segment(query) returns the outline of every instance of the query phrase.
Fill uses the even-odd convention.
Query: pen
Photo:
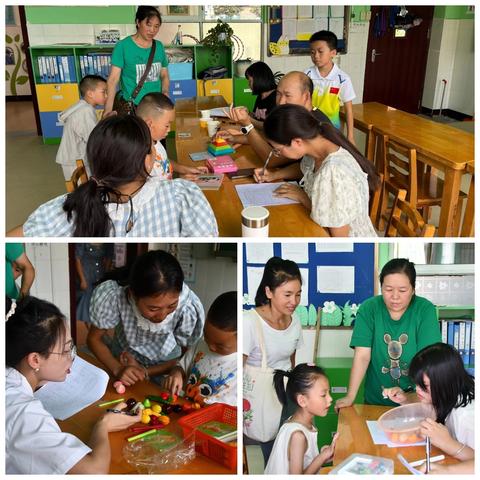
[[[264,165],[263,168],[262,172],[262,176],[266,175],[265,174],[265,171],[267,167],[271,157],[273,154],[273,148],[268,155]]]
[[[443,455],[437,455],[439,456],[430,457],[430,463],[432,463],[440,461],[445,459],[445,456]],[[421,460],[410,462],[410,466],[415,467],[422,465],[425,461],[426,460],[422,459]]]
[[[430,450],[431,444],[430,439],[427,435],[426,440],[426,468],[425,472],[427,475],[430,471]]]
[[[119,398],[121,399],[118,399],[102,403],[97,405],[98,407],[102,407],[115,404],[118,403],[120,403],[124,401],[124,398]]]

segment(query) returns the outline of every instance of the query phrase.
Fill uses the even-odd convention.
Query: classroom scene
[[[474,237],[474,5],[433,6],[223,5],[144,6],[124,5],[73,6],[47,5],[6,6],[6,233],[12,237],[366,237]]]
[[[244,243],[243,248],[243,334],[243,474],[329,474],[348,475],[437,474],[474,474],[475,346],[474,243],[432,243],[397,240],[392,243],[319,243]]]
[[[5,354],[5,470],[7,474],[231,474],[237,471],[237,244],[227,243],[114,243],[6,243],[5,248],[6,294]]]

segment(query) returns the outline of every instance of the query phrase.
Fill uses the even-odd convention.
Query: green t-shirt
[[[120,81],[120,89],[125,100],[130,100],[133,92],[140,80],[145,70],[150,53],[150,48],[143,48],[138,46],[134,41],[130,35],[116,44],[112,54],[112,65],[116,66],[122,69]],[[162,91],[160,73],[162,68],[167,68],[168,64],[168,60],[163,45],[160,41],[155,40],[156,44],[156,50],[151,68],[142,88],[136,98],[134,103],[137,105],[147,93]]]
[[[382,386],[386,388],[400,386],[403,390],[414,386],[408,376],[408,369],[413,356],[424,347],[437,342],[441,342],[441,332],[434,305],[427,299],[415,295],[406,311],[398,321],[392,320],[381,295],[371,298],[362,303],[358,311],[351,340],[350,347],[371,347],[371,358],[365,380],[365,402],[369,404],[386,405],[397,405],[388,399],[384,399],[382,395]]]
[[[6,269],[6,282],[5,280],[6,296],[12,299],[17,300],[19,295],[19,291],[16,284],[14,279],[12,267],[12,263],[21,256],[24,252],[24,248],[23,244],[13,243],[8,243],[5,245],[6,259],[5,267]]]

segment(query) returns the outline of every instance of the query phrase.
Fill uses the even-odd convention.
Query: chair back
[[[369,209],[369,216],[373,225],[378,228],[379,219],[380,213],[380,204],[382,196],[384,180],[384,176],[383,173],[379,173],[380,181],[380,185],[378,189],[374,192],[370,194]]]
[[[65,182],[66,186],[67,193],[71,193],[80,185],[88,181],[88,177],[83,161],[79,158],[76,162],[76,167],[70,179]]]

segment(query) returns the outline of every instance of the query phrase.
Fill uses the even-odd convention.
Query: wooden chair
[[[467,173],[471,173],[472,177],[467,198],[467,202],[463,220],[461,229],[460,236],[465,237],[475,237],[474,231],[475,207],[475,180],[474,165],[467,165]]]
[[[88,177],[83,161],[80,159],[76,161],[76,167],[70,179],[65,182],[67,192],[70,193],[74,191],[78,186],[88,181]]]
[[[415,149],[390,140],[388,136],[374,128],[374,132],[379,138],[379,158],[377,169],[384,175],[385,183],[393,186],[397,188],[406,190],[407,194],[406,200],[416,209],[422,210],[423,217],[427,223],[431,206],[441,206],[443,191],[443,181],[435,175],[431,168],[417,160],[417,153]],[[385,202],[385,196],[381,206],[380,228],[383,226],[383,220],[388,217],[387,210],[388,206]]]
[[[380,203],[382,199],[383,188],[384,184],[384,177],[382,173],[379,173],[380,181],[380,185],[378,189],[374,192],[370,194],[369,209],[369,216],[371,221],[375,228],[379,229],[379,225]]]
[[[406,199],[407,193],[405,189],[399,189],[384,181],[384,196],[391,194],[395,195],[389,219],[385,232],[385,237],[433,237],[435,233],[435,226],[426,223],[420,214]]]

